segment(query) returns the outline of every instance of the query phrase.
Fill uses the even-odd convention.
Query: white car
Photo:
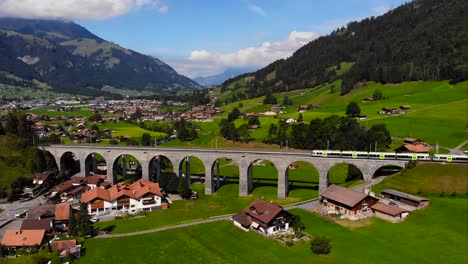
[[[96,216],[93,217],[89,220],[93,223],[95,223],[99,221],[99,218]]]

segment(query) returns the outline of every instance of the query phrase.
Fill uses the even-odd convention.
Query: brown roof
[[[393,216],[396,216],[400,214],[406,212],[410,212],[407,210],[405,210],[401,208],[384,204],[380,203],[377,203],[373,205],[372,204],[371,209]]]
[[[52,246],[52,250],[54,251],[58,251],[69,250],[74,247],[77,245],[75,244],[77,244],[75,239],[71,240],[65,240],[53,241]]]
[[[76,194],[83,193],[81,192],[87,191],[85,190],[89,187],[85,186],[76,186],[76,187],[68,191],[67,194],[72,196]]]
[[[61,203],[63,204],[58,204],[56,205],[55,214],[55,220],[61,221],[62,220],[69,220],[71,211],[71,207],[70,204],[66,203]]]
[[[33,175],[33,179],[37,180],[38,181],[42,181],[40,180],[44,181],[48,179],[47,178],[53,173],[51,172],[46,172],[44,173],[34,173]]]
[[[45,234],[45,230],[44,229],[40,230],[6,230],[3,238],[1,244],[9,247],[32,246],[37,246],[41,245]]]
[[[327,189],[320,193],[321,196],[328,199],[335,201],[348,206],[353,207],[363,200],[368,196],[367,194],[356,191],[337,185],[332,185],[327,188]]]
[[[404,148],[405,148],[409,151],[417,153],[428,153],[430,150],[430,148],[422,144],[412,145],[414,144],[404,144]]]
[[[21,230],[40,230],[42,229],[48,231],[52,229],[52,219],[40,219],[42,220],[36,219],[24,219],[21,226]]]
[[[400,197],[417,202],[429,201],[429,199],[422,197],[401,192],[396,190],[390,189],[385,189],[380,193],[382,194],[387,193],[396,196]]]
[[[232,219],[237,222],[241,224],[243,226],[248,227],[250,226],[252,222],[252,218],[249,216],[247,212],[243,210],[243,211],[238,212],[236,215],[232,216]]]
[[[248,215],[264,223],[268,223],[276,217],[283,209],[278,205],[272,202],[268,202],[258,198],[256,198],[244,211],[248,213]]]
[[[73,185],[71,181],[70,180],[65,182],[64,182],[54,187],[53,189],[58,191],[61,192],[67,191],[69,189],[73,187]]]
[[[418,141],[421,141],[419,139],[408,137],[404,138],[403,137],[403,141],[411,143]]]
[[[40,219],[45,216],[47,217],[45,218],[53,218],[53,217],[55,214],[55,205],[51,204],[53,205],[41,205],[34,207],[30,208],[28,211],[28,215],[27,219]]]

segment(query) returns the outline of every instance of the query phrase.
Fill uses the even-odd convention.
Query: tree
[[[376,100],[383,100],[383,94],[381,90],[375,90],[373,94],[373,99]]]
[[[250,116],[248,119],[248,125],[260,125],[260,122],[258,116]]]
[[[240,141],[243,142],[248,142],[252,140],[252,138],[248,129],[248,125],[247,124],[243,124],[237,129],[237,133]]]
[[[74,213],[72,213],[70,214],[69,225],[69,234],[72,236],[78,236],[78,225],[76,217]]]
[[[277,98],[272,95],[271,91],[268,90],[265,95],[265,98],[263,102],[265,104],[277,104]]]
[[[298,120],[296,121],[300,122],[303,122],[303,117],[302,113],[299,113]]]
[[[242,108],[244,106],[242,102],[239,102],[238,107],[238,108]]]
[[[198,133],[194,127],[193,126],[190,132],[190,137],[192,140],[198,138]]]
[[[284,96],[283,100],[283,104],[287,106],[293,105],[293,103],[291,99],[290,100],[288,96]]]
[[[235,108],[228,114],[228,122],[231,122],[235,120],[239,117],[241,113],[239,109],[237,107],[233,107]]]
[[[311,248],[312,252],[318,255],[323,254],[327,255],[326,254],[330,253],[331,250],[330,239],[327,238],[323,236],[317,236],[319,237],[315,237],[311,242]]]
[[[77,223],[78,232],[79,236],[84,237],[91,234],[93,230],[92,231],[92,226],[90,220],[87,209],[87,204],[83,203],[80,203],[80,206],[78,214]]]
[[[152,140],[151,135],[148,133],[144,133],[143,132],[141,141],[143,146],[151,146]]]
[[[359,105],[355,102],[350,102],[347,107],[346,111],[346,115],[349,116],[354,117],[360,114],[361,113]]]

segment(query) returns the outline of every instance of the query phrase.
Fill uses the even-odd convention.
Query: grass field
[[[404,223],[394,224],[378,219],[372,219],[369,225],[351,230],[302,210],[293,210],[293,214],[299,215],[306,227],[306,231],[313,236],[324,235],[332,240],[332,252],[326,256],[317,256],[310,251],[308,243],[289,248],[250,232],[244,232],[227,221],[217,222],[150,234],[129,237],[108,239],[89,239],[84,245],[86,253],[77,263],[154,263],[158,262],[171,263],[182,263],[186,262],[197,263],[393,263],[466,263],[467,259],[466,250],[468,246],[467,227],[468,213],[465,209],[468,205],[468,199],[433,198],[430,208],[413,212]],[[450,225],[447,224],[447,214],[450,214]]]
[[[34,109],[28,112],[38,115],[47,115],[52,117],[61,116],[83,117],[89,117],[93,114],[91,110],[87,107],[83,107],[78,110],[72,111],[62,112],[48,111],[54,108],[56,106],[46,106],[40,108]]]
[[[455,192],[457,197],[468,197],[468,165],[452,164],[417,164],[419,165],[410,170],[404,171],[400,174],[394,175],[372,188],[374,192],[379,193],[384,189],[389,188],[424,196],[437,197],[444,193],[445,196],[450,196]]]
[[[108,122],[104,124],[99,124],[99,128],[102,132],[105,128],[109,128],[116,133],[113,133],[113,137],[120,136],[129,136],[132,138],[136,139],[140,139],[143,133],[147,133],[149,134],[153,137],[157,139],[159,139],[167,137],[167,134],[160,132],[155,132],[147,130],[144,129],[139,127],[138,125],[126,122]]]
[[[309,121],[315,118],[323,118],[334,114],[344,115],[347,104],[352,101],[358,102],[362,113],[368,115],[368,120],[361,121],[363,125],[369,126],[382,123],[388,126],[392,136],[403,137],[411,136],[420,138],[432,144],[438,144],[445,147],[456,146],[468,137],[465,128],[467,124],[466,114],[468,110],[468,81],[451,85],[447,81],[429,82],[407,82],[400,84],[390,84],[384,85],[370,82],[364,86],[354,90],[344,96],[339,95],[341,84],[340,80],[333,83],[315,88],[275,94],[279,101],[286,95],[293,101],[293,106],[283,109],[284,113],[275,118],[270,117],[260,118],[262,128],[255,130],[252,134],[257,141],[262,141],[271,123],[277,123],[280,118],[298,118],[297,106],[310,104],[319,105],[319,109],[309,111],[302,114],[305,121]],[[221,108],[228,113],[242,102],[241,112],[258,112],[268,110],[272,105],[262,105],[263,97],[240,101],[226,105]],[[411,108],[406,115],[392,116],[383,116],[377,113],[384,107],[397,107],[410,104]],[[385,100],[365,103],[360,102],[365,98],[370,97],[376,89],[383,92]],[[241,125],[247,121],[237,119],[236,124]],[[330,92],[333,86],[336,90],[335,94]]]

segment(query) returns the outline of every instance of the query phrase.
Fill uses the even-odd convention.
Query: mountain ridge
[[[24,79],[36,79],[50,85],[60,92],[74,93],[86,95],[109,94],[100,89],[107,85],[126,90],[149,91],[159,93],[190,90],[201,88],[196,82],[178,73],[171,67],[159,59],[130,50],[96,36],[85,28],[73,22],[52,20],[36,20],[13,18],[0,18],[0,58],[3,62],[0,66],[0,71],[8,72]]]

